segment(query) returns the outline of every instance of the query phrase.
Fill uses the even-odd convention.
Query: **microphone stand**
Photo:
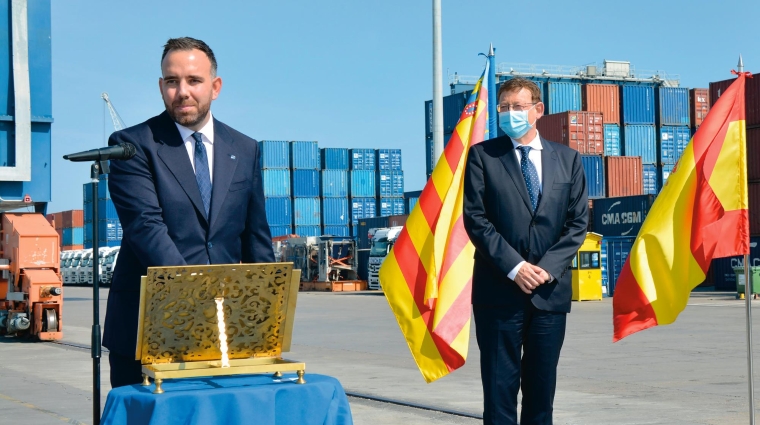
[[[91,338],[91,357],[93,361],[93,425],[99,425],[101,417],[101,331],[99,316],[99,281],[100,273],[99,250],[99,230],[98,187],[101,175],[110,173],[109,165],[107,160],[101,161],[95,160],[91,166],[92,197],[93,201],[92,214],[92,225],[93,275],[93,322]]]

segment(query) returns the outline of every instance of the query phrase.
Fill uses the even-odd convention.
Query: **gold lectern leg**
[[[146,374],[142,374],[143,378],[142,386],[150,386],[149,376]]]
[[[279,371],[278,371],[273,374],[273,378],[281,378],[283,376],[281,372]]]
[[[163,389],[161,387],[163,381],[164,380],[160,378],[156,378],[155,381],[156,388],[155,389],[153,392],[153,394],[160,394],[164,393]]]
[[[305,372],[304,370],[301,370],[297,371],[298,378],[296,381],[297,384],[305,384],[306,382],[303,377]]]

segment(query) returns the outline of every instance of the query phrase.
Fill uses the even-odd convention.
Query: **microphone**
[[[128,160],[135,156],[136,150],[135,146],[130,143],[126,142],[117,145],[70,154],[63,156],[63,159],[72,161],[73,162],[96,161],[115,160]]]

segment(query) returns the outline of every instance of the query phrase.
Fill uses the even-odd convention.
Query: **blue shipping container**
[[[595,233],[599,233],[605,237],[635,237],[638,233],[654,201],[654,195],[638,195],[636,196],[610,198],[602,198],[593,200],[593,228]]]
[[[100,179],[98,186],[98,199],[110,199],[110,193],[108,187],[108,175],[103,175]],[[83,202],[92,202],[92,189],[93,183],[84,183],[83,186]]]
[[[295,141],[290,142],[291,152],[291,168],[296,169],[320,169],[320,158],[318,144],[316,141]]]
[[[606,271],[607,279],[607,287],[609,296],[613,296],[617,280],[633,245],[635,238],[631,237],[605,237],[602,241],[602,245],[606,245],[605,249],[606,253],[606,263],[602,263],[602,268]]]
[[[419,199],[418,197],[412,197],[408,198],[405,198],[406,202],[406,214],[411,214],[411,213],[416,205],[418,203]]]
[[[351,231],[349,225],[330,225],[332,226],[324,225],[323,235],[327,235],[347,237],[351,237]]]
[[[736,276],[734,272],[734,267],[744,267],[744,260],[743,256],[714,259],[711,265],[713,273],[712,272],[713,283],[715,290],[736,291]],[[750,237],[750,267],[756,267],[760,266],[760,237]]]
[[[620,126],[616,124],[604,124],[604,148],[605,156],[618,156],[622,155],[620,128]]]
[[[295,234],[301,237],[316,236],[321,236],[321,227],[317,225],[296,225],[295,228]]]
[[[691,131],[689,127],[677,126],[662,126],[659,131],[659,163],[664,164],[675,164],[680,158],[691,139]]]
[[[460,93],[444,96],[442,100],[443,112],[443,132],[450,132],[454,130],[458,122],[462,112],[471,93],[471,90]],[[432,119],[433,109],[431,100],[425,102],[425,132],[426,136],[432,136],[433,129],[432,126]]]
[[[626,125],[624,130],[623,153],[626,156],[641,156],[643,164],[653,164],[657,163],[657,149],[656,128],[652,125]]]
[[[262,172],[262,177],[264,193],[265,197],[291,197],[290,169],[264,169]]]
[[[377,162],[379,170],[402,170],[402,154],[400,149],[377,149]]]
[[[118,220],[100,219],[98,229],[99,234],[98,237],[99,241],[114,241],[112,240],[120,241],[123,236],[122,226]],[[92,231],[92,221],[85,221],[84,226],[84,243],[92,243],[93,238]]]
[[[348,198],[330,198],[326,197],[322,199],[322,207],[323,225],[348,225],[350,221],[349,205]]]
[[[658,118],[659,125],[682,126],[690,126],[689,95],[688,88],[660,87],[657,99],[659,113]]]
[[[389,227],[389,219],[386,215],[377,217],[361,219],[358,224],[354,226],[354,235],[357,239],[357,249],[365,249],[370,248],[369,230],[374,228]]]
[[[373,197],[367,197],[363,198],[355,198],[351,199],[351,208],[352,224],[356,225],[360,219],[371,217],[375,217],[376,215],[377,200]]]
[[[350,161],[349,168],[352,170],[376,170],[376,164],[375,149],[349,149],[349,155]]]
[[[322,197],[337,197],[344,198],[348,197],[348,171],[344,170],[322,170],[321,173],[322,178],[321,187]]]
[[[76,227],[74,228],[62,228],[62,241],[61,245],[82,245],[84,242],[84,227]]]
[[[122,244],[120,239],[118,240],[100,240],[99,245],[100,248],[109,247],[118,247]],[[92,249],[92,241],[85,241],[83,245],[84,249]]]
[[[98,202],[98,216],[99,220],[105,219],[108,220],[118,220],[118,216],[114,205],[112,199],[100,199]],[[85,222],[92,221],[93,217],[93,202],[87,202],[83,204],[83,218]]]
[[[548,107],[548,114],[552,114],[570,111],[578,111],[582,110],[582,103],[581,84],[570,82],[547,82],[546,98],[545,102]]]
[[[292,172],[292,189],[293,197],[320,197],[320,170],[300,169],[294,169]]]
[[[350,197],[376,197],[376,180],[377,178],[375,170],[352,170],[350,173]]]
[[[651,194],[656,195],[659,191],[660,186],[659,183],[658,167],[654,164],[644,164],[642,174],[643,186],[643,190],[644,194]]]
[[[404,180],[403,171],[387,171],[381,170],[377,175],[377,196],[386,198],[395,197],[403,197],[404,191]]]
[[[603,157],[599,155],[581,155],[582,162],[585,173],[589,199],[602,198],[605,196],[605,186],[603,162]]]
[[[622,124],[628,125],[631,124],[655,124],[655,110],[654,87],[642,85],[630,85],[626,84],[621,86],[622,120]]]
[[[379,215],[382,216],[402,215],[405,214],[404,198],[381,198],[378,200],[379,208]]]
[[[264,140],[259,142],[259,146],[261,162],[261,166],[263,169],[274,168],[290,168],[290,155],[289,142],[285,141],[274,141]]]
[[[303,226],[317,226],[321,225],[320,198],[294,198],[293,203],[293,220],[296,227]]]
[[[348,149],[344,148],[320,148],[321,168],[324,169],[330,169],[349,170],[349,158]]]
[[[292,199],[288,197],[270,197],[265,199],[265,206],[267,221],[270,226],[278,226],[285,225],[290,226],[292,223]]]
[[[292,234],[292,229],[290,225],[276,225],[272,226],[269,226],[271,237],[275,237],[284,236]]]

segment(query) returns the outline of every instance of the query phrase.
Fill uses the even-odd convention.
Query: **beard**
[[[166,101],[165,104],[166,110],[172,119],[177,123],[185,127],[191,128],[203,122],[207,118],[210,108],[210,102],[205,104],[203,103],[197,103],[197,113],[183,113],[179,114],[175,113],[174,106],[176,105],[169,105]],[[180,102],[176,107],[181,105]]]

